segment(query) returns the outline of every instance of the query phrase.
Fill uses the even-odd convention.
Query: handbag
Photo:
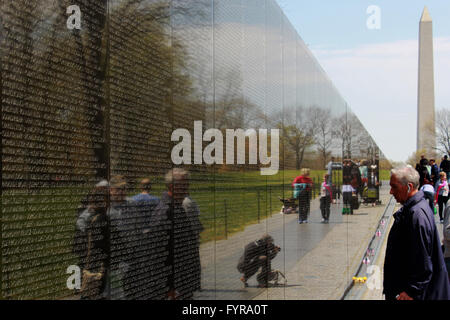
[[[95,273],[88,270],[83,270],[81,290],[82,295],[86,297],[94,298],[95,297],[99,297],[102,292],[103,284],[103,278],[104,272],[97,272]]]
[[[88,238],[87,261],[86,267],[83,271],[82,276],[82,282],[80,290],[82,296],[88,298],[92,299],[99,298],[103,290],[103,284],[105,273],[104,267],[102,263],[102,265],[99,272],[93,272],[89,271],[89,260],[91,252],[91,235],[89,232]]]
[[[359,202],[358,195],[354,193],[352,195],[351,202],[351,206],[353,210],[355,210],[359,209],[359,204],[360,206]]]

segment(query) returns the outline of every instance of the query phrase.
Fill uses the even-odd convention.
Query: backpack
[[[295,185],[294,183],[293,198],[295,198],[296,199],[303,195],[307,190],[307,188],[308,184],[304,183],[296,183]]]

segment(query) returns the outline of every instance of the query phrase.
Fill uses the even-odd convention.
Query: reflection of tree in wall
[[[264,122],[265,116],[261,108],[245,96],[242,91],[242,79],[239,70],[234,69],[230,70],[225,70],[216,72],[215,78],[217,89],[214,101],[209,101],[206,105],[206,124],[207,128],[215,128],[220,130],[225,138],[227,129],[243,129],[243,130],[260,128]],[[237,164],[237,157],[239,153],[245,153],[246,164],[232,166],[223,164],[221,170],[242,170],[246,169],[251,170],[255,170],[259,169],[259,165],[249,165],[249,139],[246,137],[245,146],[245,150],[240,150],[235,147],[234,157],[235,159],[234,163]],[[226,145],[224,142],[223,149],[224,160],[227,152]],[[267,142],[270,147],[270,135]]]
[[[104,152],[102,110],[105,105],[100,65],[103,60],[102,41],[106,9],[106,1],[97,1],[94,6],[88,6],[89,1],[16,0],[0,2],[1,21],[5,36],[2,40],[2,126],[9,166],[2,171],[2,175],[20,185],[8,195],[15,205],[5,209],[4,214],[20,210],[20,215],[9,221],[10,229],[13,223],[16,230],[34,230],[29,234],[18,234],[3,241],[9,242],[9,250],[3,252],[2,285],[2,297],[27,298],[38,298],[57,297],[67,293],[66,288],[58,285],[65,282],[65,265],[74,261],[66,245],[73,237],[72,217],[81,197],[85,195],[84,191],[74,188],[87,183],[90,187],[98,177],[106,177],[106,168],[100,166],[106,157]],[[69,4],[78,4],[85,14],[82,32],[68,30],[66,24],[67,17],[66,10]],[[15,172],[23,176],[15,179]],[[3,270],[15,270],[9,273]]]
[[[354,117],[353,119],[352,128],[353,140],[352,149],[352,153],[353,157],[361,158],[367,156],[367,149],[371,144],[371,138],[361,123],[358,118]]]
[[[104,26],[106,2],[98,1],[94,9],[86,6],[86,1],[77,1],[81,9],[92,14],[85,16],[85,31],[69,31],[66,26],[66,7],[74,1],[32,1],[19,0],[12,2],[3,2],[1,12],[4,25],[8,35],[5,40],[3,60],[4,70],[8,70],[8,79],[4,86],[15,91],[15,96],[9,98],[7,104],[15,100],[16,113],[21,113],[23,119],[21,131],[27,139],[37,143],[37,147],[25,148],[26,156],[24,160],[28,175],[37,169],[36,163],[40,163],[38,170],[47,180],[60,179],[69,183],[73,180],[84,180],[86,176],[105,176],[104,170],[97,164],[104,162],[104,153],[98,142],[102,140],[102,129],[97,127],[96,123],[101,122],[102,88],[98,65],[101,64],[101,42],[97,41]],[[90,75],[95,80],[88,80]]]
[[[332,146],[333,141],[332,122],[331,110],[318,107],[316,107],[315,112],[314,121],[316,125],[316,132],[315,139],[317,150],[322,160],[322,167],[325,167],[328,159],[331,154],[330,150]]]
[[[352,130],[351,124],[347,120],[348,114],[344,114],[333,119],[334,125],[333,123],[334,131],[334,136],[340,141],[342,153],[342,159],[351,158],[351,144],[352,138],[351,136]]]
[[[247,129],[252,128],[257,129],[262,125],[264,118],[264,114],[261,108],[255,104],[243,94],[242,89],[243,82],[239,70],[234,69],[230,70],[217,71],[215,77],[216,87],[216,95],[213,102],[208,103],[207,108],[207,114],[214,117],[214,120],[209,118],[208,124],[220,130],[227,129]]]
[[[295,167],[298,171],[302,165],[306,151],[315,144],[315,138],[317,119],[317,110],[313,107],[307,108],[299,107],[297,108],[287,108],[281,113],[277,115],[279,119],[277,126],[280,130],[281,142],[284,149],[284,158],[280,159],[280,163],[287,164],[288,159],[285,156],[291,151],[295,157]]]
[[[145,175],[165,172],[170,165],[170,136],[172,128],[173,113],[171,107],[173,102],[172,97],[173,91],[178,84],[174,82],[175,64],[174,60],[183,57],[171,51],[179,48],[171,41],[170,32],[170,7],[162,3],[145,3],[145,1],[121,1],[111,8],[109,25],[110,55],[109,66],[111,114],[111,168],[113,174],[122,174],[133,180]]]
[[[373,140],[354,113],[349,112],[333,119],[333,128],[334,126],[333,135],[340,141],[342,152],[342,158],[367,158],[378,157],[380,156],[378,148]]]

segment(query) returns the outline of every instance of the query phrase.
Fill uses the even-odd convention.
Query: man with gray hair
[[[388,237],[384,267],[384,293],[387,300],[450,300],[450,290],[449,281],[445,265],[438,232],[436,226],[433,213],[424,196],[423,191],[418,191],[419,181],[419,175],[414,168],[409,166],[392,170],[390,182],[391,189],[390,193],[404,206],[394,214],[394,222]]]
[[[189,173],[180,167],[169,170],[165,177],[165,182],[168,190],[162,194],[160,201],[155,210],[152,216],[149,237],[153,237],[155,246],[159,246],[156,251],[158,252],[158,260],[163,263],[156,264],[153,269],[154,276],[158,278],[158,294],[149,298],[154,299],[192,299],[194,291],[199,289],[200,266],[199,247],[198,245],[199,225],[192,223],[192,218],[190,215],[194,210],[195,204],[191,201],[185,200],[189,195]]]

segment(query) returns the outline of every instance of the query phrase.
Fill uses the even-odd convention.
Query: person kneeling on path
[[[271,281],[277,274],[271,270],[271,262],[280,250],[280,247],[274,245],[274,240],[270,235],[266,234],[260,239],[250,243],[245,248],[244,253],[239,260],[237,267],[238,271],[244,274],[240,280],[248,287],[247,280],[257,273],[258,269],[262,267],[261,272],[257,275],[258,287],[268,287],[268,281]]]

